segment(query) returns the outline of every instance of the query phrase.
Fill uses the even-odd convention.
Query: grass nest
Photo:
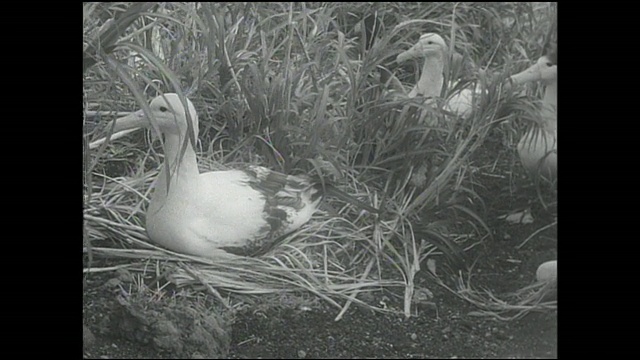
[[[148,3],[142,8],[113,4],[85,3],[84,24],[85,62],[85,130],[98,114],[119,109],[130,110],[159,93],[185,91],[199,111],[202,141],[199,151],[201,171],[223,170],[235,163],[252,163],[288,173],[321,171],[328,163],[340,189],[385,211],[380,216],[364,212],[353,205],[328,198],[309,223],[282,239],[279,245],[258,257],[221,256],[214,260],[174,253],[150,243],[142,226],[150,189],[160,161],[154,146],[147,150],[121,139],[92,152],[88,145],[94,133],[85,135],[84,244],[86,274],[125,270],[160,289],[169,289],[183,297],[207,291],[223,308],[230,309],[247,297],[274,294],[312,294],[336,309],[339,320],[353,303],[378,311],[389,311],[358,296],[390,288],[404,292],[404,316],[411,316],[415,277],[425,264],[452,262],[469,244],[480,242],[491,232],[479,214],[465,204],[483,202],[473,190],[473,154],[484,142],[492,128],[513,118],[500,112],[505,100],[500,85],[505,75],[494,78],[481,71],[472,83],[481,83],[485,90],[473,115],[448,124],[421,121],[426,116],[441,120],[451,115],[415,100],[390,100],[375,74],[382,68],[394,72],[389,62],[424,32],[440,32],[450,39],[451,49],[463,52],[464,58],[509,74],[517,57],[536,58],[548,32],[549,16],[556,6],[505,4],[475,6],[452,3],[408,3],[404,9],[390,3],[375,10],[382,26],[372,31],[353,14],[372,14],[370,6],[316,3],[287,4]],[[436,282],[481,308],[496,313],[544,308],[551,305],[537,300],[545,287],[533,288],[513,296],[509,304],[472,288],[470,281],[449,286],[434,276]],[[458,27],[456,23],[481,24],[488,36],[480,35],[475,27]],[[509,41],[483,43],[508,35]],[[146,137],[132,134],[139,144]]]

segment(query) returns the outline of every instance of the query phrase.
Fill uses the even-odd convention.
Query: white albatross
[[[444,84],[444,78],[445,66],[447,62],[446,56],[447,48],[445,41],[440,35],[433,33],[426,33],[421,36],[418,42],[409,49],[403,52],[397,56],[396,62],[401,63],[411,59],[420,58],[424,59],[420,79],[407,95],[410,99],[419,95],[427,98],[441,96],[441,92]],[[467,117],[471,114],[473,107],[473,97],[480,95],[479,84],[474,91],[468,88],[463,88],[449,96],[446,102],[445,110],[449,111],[461,117]]]
[[[554,180],[557,175],[557,64],[551,60],[551,56],[542,56],[534,65],[523,71],[510,77],[510,81],[514,84],[523,84],[528,82],[539,81],[546,85],[539,114],[540,123],[534,123],[521,139],[517,146],[518,154],[523,165],[531,175],[535,176],[539,175],[548,180]]]
[[[149,106],[153,116],[148,116],[141,110],[115,120],[114,133],[130,129],[152,127],[152,120],[164,137],[165,161],[157,178],[146,216],[146,229],[150,240],[173,251],[204,257],[214,258],[223,251],[240,255],[253,255],[256,251],[268,247],[278,238],[299,228],[310,220],[317,208],[326,188],[312,182],[306,177],[281,174],[259,166],[251,166],[241,169],[200,173],[192,140],[188,141],[181,158],[182,149],[188,133],[188,121],[183,103],[177,94],[169,93],[154,98]],[[198,136],[198,117],[194,106],[190,100],[185,98],[195,138]],[[374,208],[350,198],[368,210],[378,212]],[[341,197],[338,189],[331,189],[331,194]]]

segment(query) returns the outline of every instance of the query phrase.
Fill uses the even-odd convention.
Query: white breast
[[[525,134],[518,144],[518,152],[523,165],[531,174],[540,174],[548,178],[555,178],[557,167],[557,139],[556,130],[548,131],[542,128],[534,127]]]
[[[151,238],[162,245],[176,251],[195,255],[214,254],[219,247],[242,247],[259,236],[268,234],[269,225],[264,218],[265,199],[263,195],[248,185],[248,177],[243,171],[234,170],[230,171],[210,172],[197,176],[198,182],[188,187],[189,191],[181,191],[176,187],[175,191],[171,191],[167,199],[173,206],[167,209],[158,204],[154,204],[147,213],[147,230]]]

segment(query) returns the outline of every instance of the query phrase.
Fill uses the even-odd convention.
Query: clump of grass
[[[459,297],[478,307],[480,310],[470,312],[469,315],[474,316],[492,317],[499,320],[506,321],[510,321],[519,319],[531,312],[536,312],[557,309],[557,281],[555,278],[549,281],[536,282],[526,287],[509,294],[504,295],[502,300],[490,291],[486,289],[479,291],[470,286],[470,279],[464,280],[463,276],[459,276],[456,291],[452,291]]]
[[[358,293],[388,287],[405,287],[405,315],[409,316],[414,278],[425,258],[443,254],[453,263],[461,259],[459,238],[481,238],[489,229],[468,204],[480,201],[470,185],[473,152],[480,146],[495,123],[503,121],[500,79],[480,72],[466,81],[481,82],[486,94],[477,99],[479,109],[469,118],[453,119],[450,113],[414,100],[399,100],[385,95],[387,82],[382,78],[396,72],[391,60],[422,32],[438,32],[449,38],[450,45],[478,67],[502,70],[510,67],[515,53],[530,53],[541,32],[537,27],[541,11],[529,5],[530,14],[522,21],[520,5],[473,5],[448,3],[363,4],[271,3],[161,3],[123,29],[110,54],[102,54],[97,64],[85,71],[85,86],[88,102],[100,104],[97,111],[147,108],[147,98],[166,91],[182,92],[191,98],[199,112],[201,129],[198,149],[202,170],[220,170],[237,163],[253,163],[291,174],[311,173],[336,183],[342,190],[385,210],[379,217],[365,213],[350,204],[333,199],[308,224],[286,238],[283,243],[258,258],[232,258],[213,261],[174,253],[149,244],[142,225],[151,181],[157,173],[157,143],[148,151],[133,150],[133,145],[118,140],[119,150],[105,143],[92,155],[85,146],[85,221],[87,250],[92,256],[107,260],[124,259],[128,269],[140,272],[149,260],[160,266],[173,263],[169,277],[176,285],[215,292],[222,290],[239,294],[262,294],[306,290],[343,311],[353,302],[367,306],[357,298]],[[104,19],[123,11],[122,4],[85,6],[85,43],[99,35],[91,29],[104,25]],[[126,163],[127,177],[107,177],[104,158],[108,155]],[[510,33],[509,42],[492,41]],[[372,32],[369,14],[376,15]],[[414,21],[416,15],[429,21]],[[101,270],[90,265],[88,272]]]

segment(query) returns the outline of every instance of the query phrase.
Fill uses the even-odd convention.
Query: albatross
[[[447,46],[444,40],[440,35],[433,33],[426,33],[421,36],[418,42],[409,49],[399,54],[396,59],[396,62],[401,63],[411,59],[420,58],[424,59],[420,78],[417,83],[407,95],[410,99],[420,95],[426,98],[440,96],[444,83],[444,72],[445,70]],[[471,114],[474,94],[478,94],[479,90],[472,91],[471,89],[463,88],[452,95],[447,99],[445,109],[459,116],[466,117]]]
[[[517,150],[522,163],[529,173],[535,176],[539,175],[549,180],[555,179],[557,174],[557,67],[554,54],[549,54],[538,59],[536,63],[527,69],[510,77],[511,84],[522,84],[536,81],[543,82],[545,88],[539,115],[540,123],[533,124],[521,139],[517,146]]]
[[[150,240],[168,249],[181,253],[203,257],[214,258],[224,252],[240,255],[253,255],[257,251],[268,247],[278,238],[301,227],[310,220],[327,188],[311,181],[308,177],[282,174],[263,167],[255,166],[223,171],[199,172],[193,141],[198,135],[198,115],[192,102],[185,97],[184,104],[176,93],[169,93],[153,98],[149,106],[152,116],[140,110],[118,119],[112,124],[114,133],[130,129],[156,127],[164,136],[165,159],[156,181],[146,216],[146,230]],[[375,208],[350,199],[372,212],[378,212]],[[188,139],[189,126],[195,136]],[[189,125],[187,113],[191,120]],[[339,193],[331,193],[339,197]]]

